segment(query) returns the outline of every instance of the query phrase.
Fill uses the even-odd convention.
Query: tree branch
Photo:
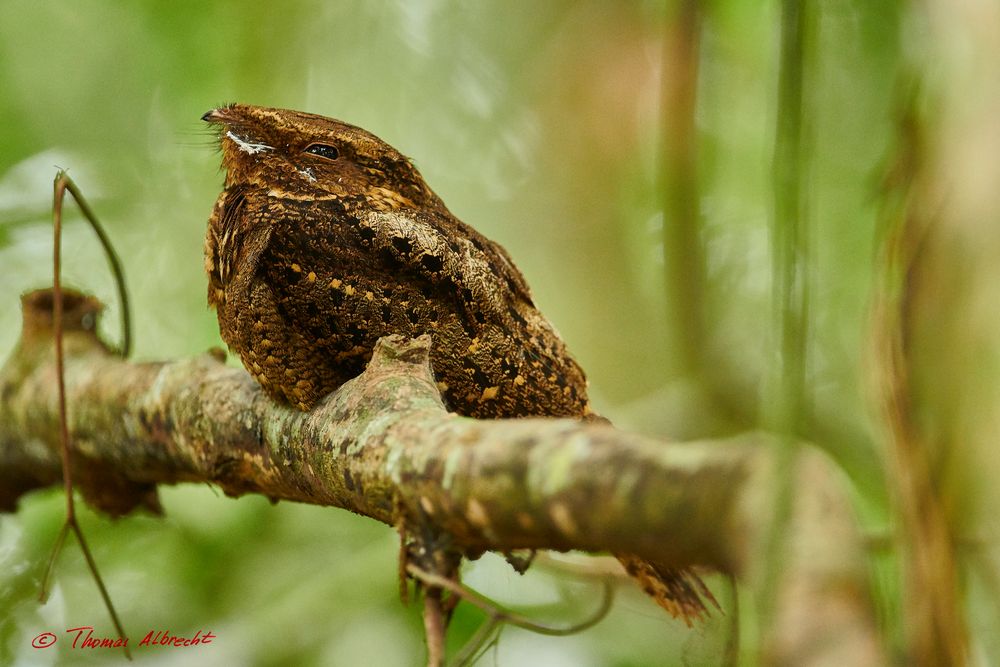
[[[69,292],[65,298],[66,386],[75,478],[88,503],[117,515],[141,506],[157,510],[155,486],[162,483],[212,482],[232,496],[257,492],[273,498],[345,508],[393,526],[401,524],[437,536],[441,548],[474,556],[486,550],[541,549],[628,552],[665,566],[705,565],[736,574],[752,588],[760,584],[775,488],[776,447],[766,435],[751,435],[729,441],[671,444],[597,424],[560,419],[477,421],[448,413],[441,402],[428,362],[429,340],[381,339],[366,371],[329,396],[313,412],[305,413],[273,404],[243,370],[226,367],[215,354],[164,363],[133,363],[115,357],[94,333],[98,302]],[[770,661],[804,665],[837,657],[839,664],[881,664],[882,655],[873,619],[859,537],[839,473],[819,450],[803,448],[792,480],[795,498],[785,573],[778,590],[779,615],[764,639]],[[0,372],[0,507],[11,511],[23,492],[59,481],[58,426],[51,338],[51,294],[46,291],[25,296],[22,340]]]

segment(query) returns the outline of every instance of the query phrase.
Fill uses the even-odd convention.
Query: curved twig
[[[466,643],[451,662],[449,667],[465,667],[473,664],[492,646],[499,640],[499,633],[502,629],[502,622],[497,618],[489,616]]]
[[[411,563],[407,565],[407,572],[428,586],[446,590],[479,608],[500,622],[508,623],[535,633],[551,636],[566,636],[579,633],[599,623],[610,611],[614,597],[614,588],[608,580],[602,580],[604,593],[601,605],[597,611],[584,621],[564,628],[550,626],[533,621],[525,616],[504,608],[499,604],[472,590],[445,577],[428,572]]]
[[[121,294],[125,294],[123,278],[114,251],[86,203],[64,170],[60,171],[54,182],[53,225],[53,325],[58,402],[60,450],[66,506],[66,518],[54,545],[44,576],[39,598],[42,603],[46,601],[54,568],[65,541],[68,530],[73,530],[119,637],[126,640],[126,634],[77,520],[70,461],[70,443],[66,405],[64,348],[63,343],[63,297],[61,281],[61,257],[62,207],[66,189],[71,192],[104,244],[116,273]],[[128,333],[129,328],[128,303],[123,300],[123,324],[125,328],[124,349],[122,356],[126,356],[130,341]],[[126,642],[123,646],[125,656],[131,661],[131,654]]]
[[[107,258],[114,278],[122,311],[121,321],[122,325],[120,356],[127,358],[130,354],[132,347],[132,326],[131,309],[122,265],[110,239],[107,235],[92,209],[75,183],[69,176],[66,170],[61,170],[57,173],[55,181],[57,206],[61,209],[65,191],[69,191],[100,242]]]

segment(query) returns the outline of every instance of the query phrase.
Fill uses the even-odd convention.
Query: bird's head
[[[306,200],[339,199],[347,206],[361,205],[382,210],[433,205],[439,202],[410,160],[384,141],[361,128],[326,117],[297,111],[238,104],[232,104],[208,111],[201,119],[218,127],[223,167],[226,171],[226,188],[237,185],[265,189],[270,196]]]

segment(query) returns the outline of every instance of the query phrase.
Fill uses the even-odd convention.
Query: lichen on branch
[[[80,294],[65,294],[66,385],[76,484],[91,505],[115,515],[142,506],[157,510],[156,484],[212,482],[233,496],[254,492],[278,499],[344,508],[394,526],[418,523],[447,541],[448,550],[467,555],[524,548],[626,552],[667,567],[708,566],[737,575],[752,587],[759,584],[774,488],[775,448],[766,435],[750,435],[726,441],[671,444],[599,424],[563,419],[477,420],[450,414],[441,401],[429,363],[429,337],[406,340],[393,336],[381,339],[366,370],[306,413],[274,404],[245,371],[224,365],[217,353],[169,362],[128,362],[112,354],[94,333],[99,303]],[[793,536],[779,603],[782,618],[810,618],[802,632],[769,632],[772,655],[851,652],[853,664],[877,664],[881,656],[861,556],[860,541],[841,479],[826,457],[805,447],[793,483],[798,498],[791,523],[804,537]],[[0,372],[0,507],[12,511],[22,493],[60,480],[53,357],[45,291],[24,297],[25,324],[20,342]],[[828,642],[837,636],[852,636],[851,642]]]

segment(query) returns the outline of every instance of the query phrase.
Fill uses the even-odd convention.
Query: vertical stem
[[[793,510],[792,477],[798,452],[797,435],[810,407],[805,379],[807,355],[808,322],[809,221],[807,216],[809,163],[806,109],[807,103],[806,73],[809,66],[816,9],[809,0],[782,0],[780,54],[776,134],[773,161],[774,206],[772,230],[772,271],[775,326],[780,353],[780,370],[771,401],[770,428],[784,435],[777,478],[781,487],[778,492],[768,544],[767,570],[764,590],[770,595],[776,594],[786,556],[786,530]],[[761,600],[765,624],[769,623],[775,607],[773,599]]]
[[[57,175],[54,188],[53,229],[54,236],[53,251],[53,321],[60,430],[60,450],[62,461],[64,489],[66,498],[66,523],[72,525],[75,521],[75,509],[70,468],[69,441],[65,395],[62,316],[63,318],[63,303],[61,287],[61,246],[62,208],[66,186],[66,178],[63,172]]]
[[[805,380],[808,328],[808,279],[809,257],[808,182],[809,166],[805,111],[805,73],[810,57],[813,18],[811,2],[800,0],[782,0],[780,65],[776,135],[773,161],[774,195],[774,214],[772,231],[773,287],[776,326],[781,356],[778,406],[774,421],[780,431],[791,434],[795,432],[809,409]]]
[[[53,221],[53,333],[55,352],[59,422],[60,450],[66,506],[66,517],[55,544],[44,576],[40,598],[42,602],[46,601],[53,571],[69,529],[73,531],[83,552],[89,569],[94,579],[120,639],[126,639],[125,631],[96,565],[76,516],[70,464],[70,446],[65,391],[65,371],[63,341],[63,296],[61,288],[61,251],[62,211],[66,190],[70,191],[97,232],[110,256],[121,295],[125,294],[123,278],[118,260],[106,236],[66,173],[60,170],[54,182]],[[123,299],[124,355],[127,355],[130,344],[130,331],[127,299]],[[127,659],[131,660],[131,653],[126,643],[122,648]]]
[[[661,172],[663,198],[663,242],[667,295],[668,321],[674,334],[673,372],[679,375],[696,376],[704,369],[704,305],[705,264],[700,231],[700,213],[698,180],[697,137],[695,117],[699,63],[700,6],[698,0],[680,0],[679,5],[668,19],[663,58],[662,82],[663,164]]]
[[[427,660],[428,667],[440,667],[444,664],[446,623],[444,619],[445,615],[442,608],[442,588],[428,588],[425,593],[424,600],[424,609],[423,616],[428,655]]]
[[[927,347],[920,349],[930,341],[931,356],[943,356],[937,332],[928,338],[928,309],[961,311],[961,305],[934,304],[935,299],[947,298],[949,284],[962,269],[934,262],[935,253],[948,244],[955,207],[939,205],[937,180],[942,156],[932,136],[942,131],[945,120],[929,121],[920,114],[917,85],[901,100],[898,127],[898,144],[886,194],[884,215],[887,231],[882,250],[882,285],[873,313],[884,415],[889,430],[888,465],[899,519],[898,540],[904,589],[903,614],[907,656],[910,663],[924,667],[960,666],[968,663],[967,646],[968,636],[959,589],[959,576],[952,527],[939,469],[947,467],[947,456],[941,454],[949,444],[947,431],[935,427],[935,408],[940,406],[921,385],[920,378],[927,378]],[[920,74],[910,73],[906,76],[920,82]]]

